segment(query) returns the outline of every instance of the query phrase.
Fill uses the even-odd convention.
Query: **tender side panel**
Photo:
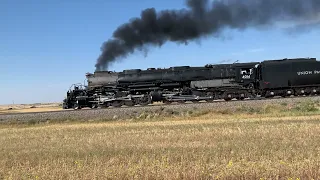
[[[320,84],[320,65],[318,61],[301,59],[301,60],[298,59],[294,60],[270,61],[268,61],[261,63],[262,67],[261,72],[262,70],[262,79],[259,86],[263,89],[277,89],[294,87],[305,86],[310,86]]]
[[[292,63],[292,70],[288,78],[290,82],[291,86],[305,86],[309,85],[310,86],[315,85],[319,85],[320,83],[320,62],[314,61],[307,62],[299,61],[301,62],[296,62]]]
[[[278,61],[280,62],[272,62],[262,63],[262,80],[261,85],[263,89],[283,88],[288,87],[288,77],[290,73],[291,69],[291,63],[289,62],[284,62]]]

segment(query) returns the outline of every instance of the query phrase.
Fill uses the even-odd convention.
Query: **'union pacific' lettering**
[[[318,70],[314,70],[314,74],[320,74],[320,71]]]
[[[301,71],[296,73],[300,76],[301,75],[310,75],[314,73],[311,71]]]

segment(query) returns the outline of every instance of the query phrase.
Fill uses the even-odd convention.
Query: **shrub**
[[[317,105],[319,104],[315,101],[309,100],[305,100],[307,101],[303,101],[297,104],[294,109],[301,112],[311,112],[318,111]]]

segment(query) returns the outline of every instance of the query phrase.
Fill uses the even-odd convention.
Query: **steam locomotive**
[[[148,105],[157,102],[170,103],[174,102],[183,103],[188,101],[195,102],[204,101],[211,102],[218,99],[229,101],[233,99],[242,100],[249,98],[263,97],[268,98],[276,96],[280,96],[284,97],[306,95],[316,95],[320,90],[320,62],[315,58],[298,58],[292,59],[265,60],[261,62],[257,62],[207,65],[198,67],[182,66],[166,68],[149,68],[145,70],[138,69],[124,70],[122,72],[100,71],[93,72],[95,74],[87,73],[86,75],[88,86],[74,85],[67,91],[67,96],[63,101],[63,108],[67,109],[71,108],[80,109],[85,107],[96,108],[116,107],[141,105],[142,106]]]

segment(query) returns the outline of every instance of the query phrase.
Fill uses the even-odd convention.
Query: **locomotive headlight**
[[[273,97],[274,93],[275,92],[270,92],[270,96],[271,94]]]
[[[287,91],[287,94],[291,94],[291,91]]]
[[[302,95],[304,93],[306,92],[303,90],[301,90]]]
[[[318,91],[315,89],[313,89],[313,92],[316,93]]]

